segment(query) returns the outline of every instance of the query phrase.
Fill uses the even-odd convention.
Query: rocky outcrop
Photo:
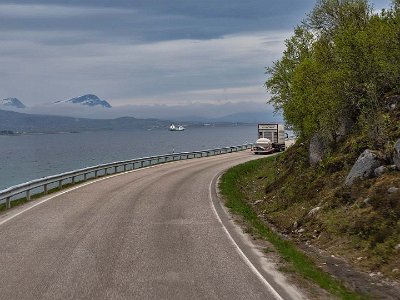
[[[320,138],[318,134],[314,134],[311,139],[310,141],[309,150],[309,161],[310,165],[314,167],[315,166],[323,159],[328,147],[327,146],[325,142]]]
[[[348,135],[354,127],[355,125],[354,121],[349,117],[343,117],[339,120],[339,124],[340,124],[335,133],[335,141],[338,142],[343,141]]]
[[[400,138],[396,143],[394,147],[393,160],[393,161],[395,164],[398,170],[399,169],[400,171]]]
[[[353,184],[356,179],[360,179],[373,177],[375,169],[376,169],[382,165],[382,161],[378,155],[370,150],[365,150],[358,158],[345,180],[345,184],[349,186]]]

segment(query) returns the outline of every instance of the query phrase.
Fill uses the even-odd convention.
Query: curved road
[[[214,191],[210,183],[227,167],[256,158],[248,152],[242,152],[213,157],[170,163],[113,176],[82,185],[13,210],[0,217],[0,299],[266,299],[295,298],[287,293],[292,287],[280,285],[272,279],[267,284],[263,271],[249,263],[227,234],[226,228],[236,234],[222,207],[214,209],[215,201],[210,201]]]

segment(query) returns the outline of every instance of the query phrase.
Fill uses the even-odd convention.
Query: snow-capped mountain
[[[26,107],[19,99],[15,98],[7,98],[0,101],[0,107],[3,106],[9,107],[12,108],[18,108],[23,109],[21,108],[26,108]]]
[[[96,106],[100,106],[105,108],[109,108],[113,107],[107,102],[108,101],[102,100],[97,96],[92,94],[88,94],[78,97],[77,97],[70,99],[61,101],[57,101],[55,102],[56,104],[61,103],[68,103],[79,104],[92,107]]]

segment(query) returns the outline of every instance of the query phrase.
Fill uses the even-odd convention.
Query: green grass
[[[257,215],[257,214],[246,201],[243,193],[239,187],[245,183],[242,179],[247,177],[246,175],[260,168],[262,165],[275,159],[274,157],[271,157],[253,161],[240,165],[234,167],[229,170],[223,175],[219,186],[222,194],[226,200],[226,205],[234,213],[242,216],[248,225],[258,234],[273,244],[276,250],[289,264],[288,268],[293,269],[295,273],[299,274],[303,277],[310,280],[333,295],[343,299],[367,299],[367,295],[360,295],[348,290],[341,282],[335,279],[330,275],[315,265],[311,258],[301,251],[290,241],[284,239],[270,229]]]

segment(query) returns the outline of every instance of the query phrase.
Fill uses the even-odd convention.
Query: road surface
[[[281,299],[294,298],[288,291],[291,287],[281,285],[262,270],[250,261],[258,259],[247,253],[245,249],[239,250],[236,243],[232,242],[229,231],[233,232],[232,225],[222,225],[228,218],[221,206],[215,210],[216,201],[211,183],[224,170],[233,165],[256,158],[247,151],[245,152],[171,163],[126,173],[88,183],[15,209],[0,217],[0,299]],[[237,243],[246,248],[242,240]]]

